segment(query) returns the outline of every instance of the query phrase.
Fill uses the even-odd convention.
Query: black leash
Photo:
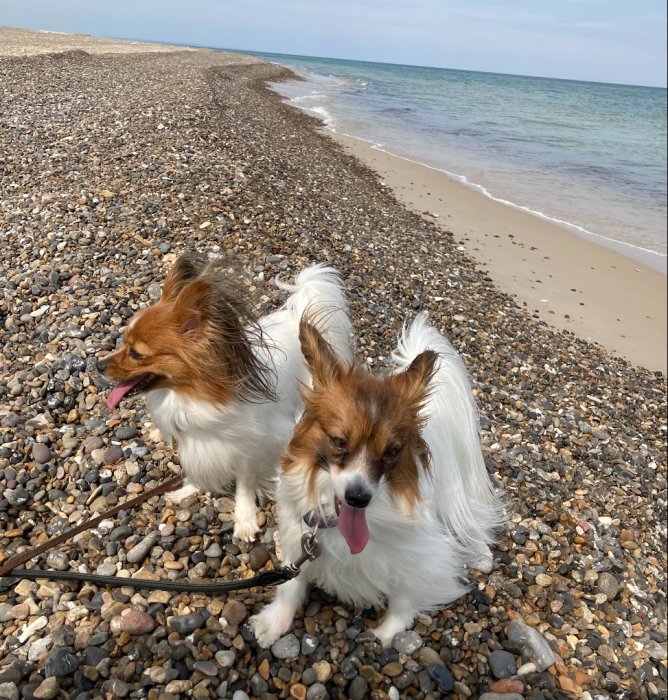
[[[20,579],[39,580],[70,581],[87,583],[110,587],[130,587],[147,590],[160,590],[213,595],[226,592],[266,586],[279,585],[296,577],[305,562],[315,560],[320,554],[320,548],[316,536],[316,531],[304,533],[301,542],[302,553],[295,562],[280,566],[277,570],[263,572],[251,578],[232,581],[205,583],[191,583],[180,581],[152,580],[101,575],[69,571],[57,571],[34,569],[23,569],[4,567],[4,575],[0,580],[0,590],[13,587]]]
[[[14,586],[20,579],[37,580],[48,580],[87,583],[110,587],[130,587],[147,590],[160,590],[214,595],[226,592],[281,584],[290,580],[298,575],[303,564],[316,558],[320,553],[320,548],[316,538],[317,526],[313,532],[304,533],[301,542],[302,553],[295,562],[282,566],[272,571],[266,571],[248,579],[208,583],[192,583],[180,580],[172,581],[117,577],[71,571],[57,571],[34,569],[21,569],[17,567],[67,541],[84,530],[89,530],[104,520],[112,517],[122,510],[129,510],[153,497],[175,488],[181,483],[181,477],[175,477],[135,498],[120,504],[102,514],[65,531],[42,544],[19,553],[9,558],[0,565],[0,591]]]
[[[173,581],[162,580],[154,581],[145,579],[129,578],[83,573],[72,571],[57,571],[33,569],[14,569],[10,575],[0,578],[0,590],[13,587],[20,579],[62,581],[88,583],[100,586],[115,587],[123,586],[147,590],[159,590],[214,595],[230,591],[241,590],[257,587],[277,585],[292,579],[296,574],[288,567],[282,567],[277,570],[263,572],[251,578],[232,581],[208,583],[191,583],[177,580]]]

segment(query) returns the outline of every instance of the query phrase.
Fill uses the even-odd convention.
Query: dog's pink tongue
[[[351,554],[355,555],[363,551],[367,544],[369,539],[369,533],[366,521],[366,516],[365,509],[352,507],[343,502],[340,505],[338,521],[338,528],[348,544]]]
[[[110,393],[106,401],[107,405],[110,410],[114,410],[123,398],[141,379],[141,377],[140,377],[122,382],[115,386]]]

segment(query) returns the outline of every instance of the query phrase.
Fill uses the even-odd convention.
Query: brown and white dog
[[[387,612],[375,633],[384,645],[390,645],[395,634],[411,626],[417,614],[444,606],[464,593],[466,566],[490,571],[492,564],[490,545],[503,518],[503,506],[488,477],[481,450],[478,415],[463,363],[448,341],[420,316],[403,332],[394,358],[394,372],[375,377],[363,368],[341,360],[319,332],[306,322],[300,328],[301,345],[313,379],[313,388],[303,390],[305,408],[284,457],[277,495],[281,544],[285,560],[293,561],[301,554],[301,537],[315,521],[321,524],[317,534],[322,556],[304,565],[298,577],[279,587],[275,600],[250,620],[260,645],[269,646],[291,628],[295,615],[307,597],[308,584],[314,584],[355,606],[387,606]]]
[[[214,493],[226,492],[236,482],[235,537],[250,541],[258,531],[256,497],[258,490],[271,494],[281,456],[303,407],[299,387],[310,382],[309,372],[301,352],[298,334],[302,316],[314,320],[341,357],[350,358],[350,325],[342,283],[336,270],[320,264],[299,272],[293,285],[277,284],[291,293],[282,308],[255,322],[238,285],[221,263],[191,253],[180,256],[168,276],[159,302],[137,313],[129,323],[121,349],[103,359],[103,368],[117,383],[106,401],[113,410],[122,399],[142,393],[151,416],[165,438],[177,440],[181,465],[188,484],[171,500],[177,500],[194,487]]]

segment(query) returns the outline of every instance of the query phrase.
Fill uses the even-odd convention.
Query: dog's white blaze
[[[369,466],[367,445],[364,445],[346,464],[345,468],[341,469],[337,467],[331,468],[331,474],[332,482],[336,496],[341,500],[344,500],[347,487],[355,482],[362,485],[364,489],[373,494],[376,490],[377,486],[372,481],[369,474]]]

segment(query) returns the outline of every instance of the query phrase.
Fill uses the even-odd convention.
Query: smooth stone
[[[0,697],[4,700],[19,700],[19,692],[16,683],[8,682],[2,682],[0,685]]]
[[[101,448],[104,444],[103,440],[98,436],[87,436],[83,442],[84,452],[88,454],[92,453],[96,449]]]
[[[218,675],[218,668],[214,662],[209,660],[203,661],[196,661],[193,665],[193,670],[198,671],[209,677],[214,677]]]
[[[249,696],[245,692],[241,690],[236,690],[232,696],[232,700],[250,700]]]
[[[496,681],[489,686],[489,691],[492,692],[508,694],[509,693],[516,693],[521,694],[524,690],[524,683],[517,679],[504,678]]]
[[[350,700],[365,700],[368,696],[368,683],[362,676],[358,676],[352,680],[348,689]]]
[[[127,426],[123,426],[125,427],[120,427],[116,430],[115,435],[116,439],[121,440],[128,440],[133,438],[137,436],[137,429],[133,427]]]
[[[332,671],[331,666],[326,660],[316,661],[312,666],[316,673],[316,680],[321,683],[325,683],[330,679],[332,675]]]
[[[306,696],[306,700],[326,700],[330,697],[326,687],[321,683],[315,683],[309,687]]]
[[[186,635],[203,626],[205,621],[201,613],[191,613],[172,617],[169,621],[170,628],[179,634]]]
[[[279,659],[290,659],[297,658],[300,653],[300,643],[297,637],[293,634],[288,634],[275,642],[271,647],[272,654]]]
[[[150,633],[155,628],[155,621],[151,616],[144,612],[131,609],[126,609],[121,612],[120,621],[120,631],[132,635],[140,635]]]
[[[263,679],[259,673],[255,673],[250,680],[250,688],[252,692],[252,697],[259,697],[268,691],[268,686],[267,682]]]
[[[123,456],[123,452],[120,446],[113,445],[103,452],[103,461],[107,464],[114,464],[120,460]]]
[[[304,634],[301,641],[301,654],[308,656],[314,653],[318,646],[319,642],[318,638],[308,634]]]
[[[432,665],[445,666],[445,663],[437,652],[433,649],[429,647],[422,647],[419,652],[418,657],[418,661],[426,665]]]
[[[112,576],[116,575],[117,571],[116,565],[110,562],[101,562],[96,569],[96,573],[103,576]]]
[[[246,618],[247,612],[247,608],[242,602],[235,600],[230,600],[223,606],[222,614],[230,625],[238,627],[241,622]]]
[[[215,657],[216,662],[223,668],[231,668],[234,664],[236,656],[235,652],[230,650],[223,650],[216,652]]]
[[[46,445],[42,443],[35,443],[32,448],[32,452],[31,453],[33,460],[40,464],[44,464],[50,461],[52,457],[51,449]]]
[[[513,620],[508,624],[507,633],[508,641],[514,645],[524,649],[532,655],[541,671],[544,671],[557,662],[558,658],[556,654],[545,639],[537,631],[520,620]]]
[[[270,554],[265,545],[261,544],[256,546],[250,551],[248,563],[249,567],[254,571],[261,569],[270,559]]]
[[[149,535],[127,552],[127,559],[128,563],[138,563],[142,561],[160,538],[160,534],[154,532]]]
[[[515,658],[510,652],[499,650],[491,651],[489,658],[489,663],[493,674],[495,678],[500,679],[510,678],[511,676],[515,675],[517,670]]]
[[[51,551],[47,557],[46,562],[48,567],[56,570],[63,571],[69,569],[69,557],[65,553],[58,551]]]
[[[59,681],[54,675],[45,679],[33,692],[33,697],[42,700],[52,700],[57,695],[59,687]]]
[[[602,593],[606,595],[608,601],[612,601],[617,597],[620,587],[620,585],[614,575],[609,572],[602,572],[599,576],[597,582],[597,586]]]
[[[427,670],[432,679],[437,683],[440,689],[444,692],[451,692],[454,687],[454,678],[449,670],[443,666],[435,665],[427,666]]]
[[[523,695],[516,693],[502,693],[486,692],[480,696],[479,700],[524,700]]]
[[[12,506],[16,507],[21,506],[27,503],[30,498],[30,495],[27,490],[21,487],[18,487],[13,489],[5,491],[4,495],[7,500]]]
[[[0,603],[0,623],[7,622],[13,618],[12,609],[13,606],[7,603]]]
[[[53,676],[58,677],[63,677],[71,674],[79,668],[79,662],[72,652],[70,648],[66,647],[62,647],[50,654],[45,663],[43,669],[46,678]]]
[[[399,652],[409,656],[422,647],[424,643],[421,637],[417,632],[409,630],[397,634],[393,639],[392,644],[393,648]]]
[[[650,640],[646,647],[648,653],[651,658],[658,661],[662,661],[666,660],[667,656],[667,646],[665,642],[661,643],[654,640]]]
[[[223,555],[223,551],[218,543],[212,543],[204,552],[205,556],[215,558],[219,558]],[[163,533],[164,537],[164,531]]]

